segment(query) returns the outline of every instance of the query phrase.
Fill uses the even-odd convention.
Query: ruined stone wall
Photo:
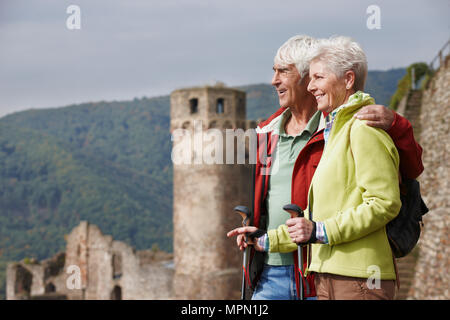
[[[137,286],[135,290],[130,290],[128,295],[123,297],[123,299],[141,299],[145,297],[150,300],[169,299],[174,299],[174,295],[172,283],[174,274],[173,259],[173,255],[162,252],[155,252],[147,250],[145,251],[140,251],[137,253],[139,258],[139,269],[138,276],[133,279],[141,283]],[[132,284],[130,282],[128,286],[129,288]]]
[[[173,270],[165,265],[171,260],[171,256],[165,257],[159,261],[155,259],[140,260],[145,258],[145,255],[140,252],[136,252],[133,248],[121,241],[114,241],[111,236],[103,235],[97,226],[89,224],[88,229],[87,260],[87,281],[85,295],[85,299],[101,299],[105,300],[114,299],[123,299],[127,300],[140,299],[168,299],[172,297],[172,291],[171,282],[167,279],[171,279],[173,275]],[[69,238],[79,238],[78,231],[84,232],[84,227],[74,230]],[[68,245],[67,256],[74,256],[78,252],[71,252]],[[71,262],[69,259],[66,264],[66,269]]]
[[[34,296],[48,296],[50,297],[59,289],[65,290],[65,281],[61,275],[63,271],[65,257],[65,253],[62,252],[49,259],[44,260],[39,262],[33,259],[29,261],[23,261],[9,264],[7,267],[7,286],[6,284],[7,293],[6,297],[8,300],[29,299]]]
[[[67,244],[65,253],[58,254],[50,259],[28,263],[22,262],[9,264],[7,268],[7,299],[53,299],[57,298],[98,300],[123,299],[129,300],[138,299],[173,299],[172,280],[174,272],[172,254],[155,251],[136,251],[131,247],[120,241],[114,241],[111,236],[103,235],[98,227],[83,220],[66,238]],[[76,284],[69,279],[76,274],[77,269],[81,283],[81,288],[70,286]]]
[[[450,142],[449,130],[450,118],[450,56],[447,56],[433,77],[426,90],[423,90],[420,119],[421,126],[420,143],[423,148],[423,161],[425,169],[419,180],[423,197],[430,211],[424,217],[424,228],[419,243],[419,256],[416,266],[414,282],[409,294],[410,299],[450,299],[450,276],[449,272],[450,258],[449,236],[450,214],[449,202],[450,194],[449,182],[450,178],[449,158]]]

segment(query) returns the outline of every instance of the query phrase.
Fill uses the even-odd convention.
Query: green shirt
[[[320,111],[317,111],[309,121],[304,130],[295,136],[289,135],[286,133],[284,128],[287,120],[292,116],[289,107],[283,113],[279,122],[279,140],[277,146],[277,150],[274,157],[274,166],[269,181],[269,188],[266,203],[268,211],[268,215],[267,230],[276,229],[281,225],[285,224],[286,220],[289,219],[289,214],[281,208],[284,206],[291,203],[291,191],[292,175],[295,162],[300,152],[307,143],[313,134],[318,129],[320,118]],[[269,253],[266,256],[265,263],[271,265],[293,265],[293,260],[292,253]]]

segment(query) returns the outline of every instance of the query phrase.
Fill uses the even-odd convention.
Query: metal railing
[[[443,63],[445,59],[450,53],[450,38],[446,43],[441,49],[432,61],[430,62],[429,67],[430,69],[434,71],[440,68],[440,67]],[[436,62],[438,63],[437,66],[435,66]]]

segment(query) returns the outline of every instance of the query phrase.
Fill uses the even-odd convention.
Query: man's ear
[[[354,71],[350,70],[346,72],[344,76],[346,85],[346,89],[349,90],[353,88],[355,81],[355,75]]]

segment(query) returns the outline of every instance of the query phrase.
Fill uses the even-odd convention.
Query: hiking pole
[[[241,300],[245,300],[246,280],[246,276],[248,260],[248,246],[244,248],[243,259],[243,266],[242,264],[243,270],[242,276],[241,295]],[[242,219],[242,226],[244,227],[249,225],[250,221],[250,210],[245,206],[236,206],[234,209],[237,213],[241,215]],[[248,239],[248,235],[246,233],[245,235],[245,242],[247,243]]]
[[[303,287],[303,276],[304,272],[303,267],[303,254],[302,245],[298,243],[297,253],[299,268],[299,277],[300,281],[299,282],[300,300],[304,300]],[[302,209],[298,206],[294,204],[288,204],[283,207],[283,210],[287,211],[291,216],[291,218],[300,217],[304,217],[304,213]],[[307,282],[306,281],[307,292],[309,292],[309,287]]]

